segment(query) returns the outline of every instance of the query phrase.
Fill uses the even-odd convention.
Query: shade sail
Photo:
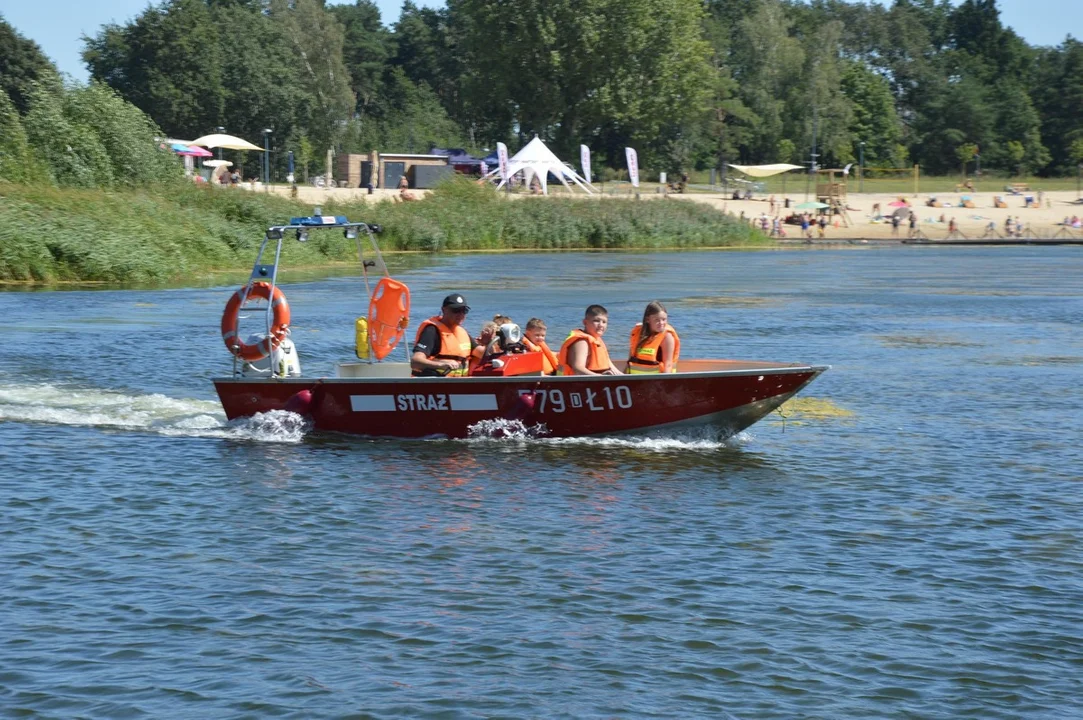
[[[536,135],[526,146],[508,160],[508,173],[509,177],[522,172],[528,188],[534,176],[538,178],[543,194],[548,194],[547,180],[550,173],[570,190],[569,180],[588,194],[593,194],[590,183],[559,160]],[[495,177],[500,171],[498,166],[484,177]],[[498,187],[504,186],[502,180]]]
[[[808,202],[805,202],[795,205],[795,209],[824,209],[829,207],[829,205],[821,202],[812,201]]]
[[[744,165],[728,164],[728,165],[751,177],[768,177],[792,170],[798,170],[803,169],[802,166],[784,163],[779,164],[759,165]]]
[[[193,140],[190,144],[197,145],[208,148],[218,148],[238,150],[247,150],[264,151],[262,148],[237,137],[224,134],[210,134]]]

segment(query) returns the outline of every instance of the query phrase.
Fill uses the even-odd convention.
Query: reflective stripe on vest
[[[587,341],[588,354],[586,364],[586,369],[596,372],[602,372],[610,369],[612,364],[606,347],[603,341],[581,330],[576,329],[571,332],[563,344],[559,354],[559,362],[563,376],[576,374],[568,362],[568,351],[573,344],[582,340]]]
[[[658,333],[654,335],[638,347],[642,323],[638,323],[631,331],[630,338],[628,369],[629,374],[656,373],[660,372],[663,359],[661,356],[662,344],[667,333],[672,335],[674,342],[674,356],[670,364],[671,366],[670,372],[675,372],[680,352],[680,341],[675,329],[668,325],[663,333]]]

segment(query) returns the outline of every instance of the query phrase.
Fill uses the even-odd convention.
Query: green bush
[[[158,183],[142,188],[63,188],[0,182],[0,280],[49,282],[72,280],[118,283],[160,283],[192,280],[197,274],[223,270],[244,273],[250,265],[266,228],[312,212],[311,206],[272,194],[194,185],[187,182]],[[386,251],[441,251],[507,249],[586,249],[707,247],[764,242],[763,236],[708,206],[686,201],[541,197],[507,198],[490,187],[453,179],[419,202],[325,203],[324,212],[384,226],[380,246]],[[285,270],[356,260],[356,243],[337,232],[315,232],[310,243],[284,242],[282,259]]]

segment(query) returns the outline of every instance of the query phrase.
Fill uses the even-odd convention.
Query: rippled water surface
[[[209,380],[230,370],[217,325],[230,289],[0,293],[5,340],[0,363],[0,715],[36,717],[404,717],[1083,718],[1083,391],[1083,254],[1072,248],[900,248],[840,251],[464,256],[401,274],[414,291],[414,326],[454,290],[468,295],[472,331],[495,312],[544,317],[557,341],[593,301],[611,309],[610,348],[623,346],[647,299],[663,299],[688,355],[833,364],[793,405],[726,442],[709,436],[575,440],[378,441],[315,434],[286,412],[228,425]],[[358,278],[338,278],[286,285],[305,374],[324,375],[352,352],[352,318],[362,311]]]

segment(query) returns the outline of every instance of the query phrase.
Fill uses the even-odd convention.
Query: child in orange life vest
[[[633,328],[630,335],[629,361],[625,370],[630,374],[675,372],[680,350],[680,340],[674,328],[668,324],[668,314],[663,304],[658,301],[652,301],[646,306],[642,322]]]
[[[602,305],[592,305],[587,308],[583,322],[583,330],[573,330],[560,349],[559,360],[563,375],[623,375],[612,363],[606,346],[601,338],[608,326],[608,312]]]
[[[543,375],[554,375],[560,366],[558,359],[545,342],[547,327],[543,320],[539,318],[530,318],[523,333],[522,343],[530,352],[543,352]]]

